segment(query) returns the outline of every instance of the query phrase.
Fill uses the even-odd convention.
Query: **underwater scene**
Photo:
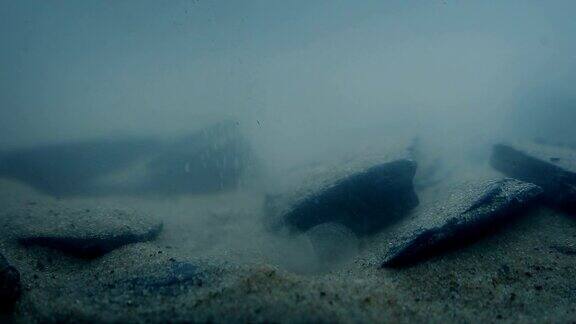
[[[275,0],[0,0],[0,323],[572,323],[576,321],[576,18],[576,2],[567,0],[431,1]]]

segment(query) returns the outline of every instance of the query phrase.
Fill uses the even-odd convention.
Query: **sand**
[[[324,271],[317,272],[317,261],[305,237],[283,238],[269,233],[261,226],[263,194],[249,190],[215,195],[162,198],[110,197],[56,200],[38,193],[21,184],[2,180],[0,184],[0,205],[3,211],[28,204],[51,204],[55,202],[72,206],[125,206],[160,217],[164,223],[164,230],[155,241],[127,245],[95,259],[80,259],[48,248],[23,246],[4,236],[0,237],[0,250],[12,264],[20,270],[24,288],[22,297],[11,314],[2,315],[0,321],[29,322],[257,322],[544,322],[573,322],[576,318],[576,215],[568,215],[542,207],[534,209],[491,235],[471,245],[403,269],[381,269],[379,265],[386,234],[361,240],[358,254],[343,264],[320,268]],[[202,283],[175,285],[159,289],[128,289],[122,282],[135,278],[163,277],[174,262],[195,264],[202,272]],[[427,204],[426,193],[422,193],[422,203]]]

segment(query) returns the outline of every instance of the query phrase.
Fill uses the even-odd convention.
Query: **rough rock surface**
[[[162,223],[148,216],[122,209],[106,208],[81,208],[56,204],[30,205],[17,210],[7,211],[0,219],[4,221],[3,228],[6,234],[26,246],[35,245],[49,247],[80,257],[89,258],[100,256],[126,244],[146,241],[154,239],[161,232]]]
[[[536,199],[541,194],[542,189],[536,185],[508,178],[466,186],[458,190],[445,201],[421,214],[399,231],[401,238],[393,244],[381,265],[386,266],[400,266],[413,263],[447,249],[458,247],[472,239],[495,227],[513,216],[520,210]]]
[[[0,254],[0,312],[10,308],[16,301],[19,298],[21,291],[20,275],[18,271],[15,267],[11,266],[2,254]]]
[[[390,162],[371,159],[353,161],[334,167],[323,167],[309,172],[300,178],[305,182],[292,187],[287,193],[269,196],[266,203],[271,227],[275,229],[286,227],[293,231],[305,231],[317,225],[330,222],[343,224],[357,234],[369,234],[377,231],[387,224],[399,219],[418,204],[418,199],[414,191],[412,182],[416,171],[416,163],[407,159],[401,159]]]
[[[568,148],[526,143],[514,143],[512,144],[498,144],[493,147],[493,151],[491,159],[491,165],[497,170],[511,177],[536,184],[543,188],[546,200],[550,204],[571,211],[576,211],[576,151]]]

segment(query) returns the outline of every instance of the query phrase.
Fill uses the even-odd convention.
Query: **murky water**
[[[573,241],[571,216],[576,208],[576,114],[574,12],[576,5],[570,1],[506,1],[500,2],[435,0],[426,2],[337,0],[333,1],[70,1],[0,0],[0,226],[0,301],[9,306],[0,317],[21,322],[80,321],[220,321],[448,321],[560,321],[574,318]],[[415,267],[392,270],[385,268],[397,255],[418,261]],[[553,220],[542,224],[539,214]],[[556,314],[540,311],[555,308]]]

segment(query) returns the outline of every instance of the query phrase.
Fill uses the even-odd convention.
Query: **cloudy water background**
[[[498,321],[571,322],[576,316],[575,217],[556,207],[575,207],[574,152],[566,147],[576,148],[576,0],[427,0],[0,0],[0,322],[283,322],[491,322]],[[493,145],[515,139],[551,144],[535,150]],[[422,259],[412,266],[393,269],[387,267],[420,252]],[[534,196],[540,188],[514,180],[491,181],[506,176],[537,184],[546,192],[540,201]],[[14,305],[6,316],[2,308]]]
[[[260,154],[271,163],[298,162],[323,151],[399,134],[438,138],[470,138],[486,140],[505,134],[537,136],[573,136],[575,43],[572,31],[576,29],[572,15],[576,5],[571,1],[277,1],[3,1],[0,13],[1,70],[0,81],[0,146],[11,147],[84,139],[146,135],[175,137],[228,117],[238,121]]]

